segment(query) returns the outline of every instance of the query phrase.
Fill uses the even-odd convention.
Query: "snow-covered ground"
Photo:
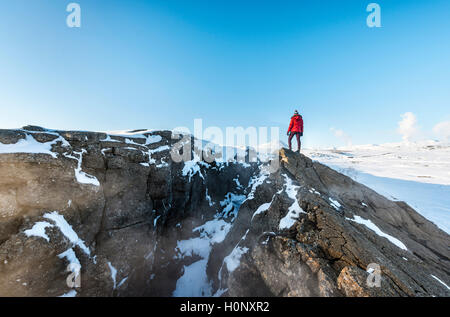
[[[443,230],[450,234],[450,145],[433,141],[423,141],[412,143],[392,143],[380,145],[362,145],[331,149],[306,149],[302,152],[311,158],[332,168],[371,188],[390,199],[405,201],[416,210]]]

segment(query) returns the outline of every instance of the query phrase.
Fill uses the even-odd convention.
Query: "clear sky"
[[[433,137],[432,128],[440,122],[450,121],[450,0],[377,0],[381,7],[382,28],[368,28],[366,6],[373,1],[349,0],[342,1],[186,0],[137,1],[127,0],[15,0],[0,2],[0,128],[14,128],[32,124],[57,129],[71,129],[100,131],[144,128],[169,129],[180,126],[192,127],[194,118],[203,118],[203,126],[279,126],[286,142],[285,132],[294,109],[298,109],[305,119],[305,145],[310,146],[338,146],[345,142],[334,135],[337,129],[349,136],[354,144],[392,142],[402,140],[396,129],[403,113],[412,112],[416,117],[423,135]],[[66,24],[66,7],[72,1],[81,5],[81,28],[68,28]]]

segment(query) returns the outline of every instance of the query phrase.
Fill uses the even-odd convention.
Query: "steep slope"
[[[280,150],[281,167],[270,174],[266,165],[260,162],[246,162],[202,161],[193,139],[188,136],[190,157],[186,162],[174,163],[170,156],[178,141],[169,131],[134,131],[117,134],[48,130],[37,127],[26,127],[18,130],[0,130],[0,296],[210,296],[214,295],[253,296],[449,296],[450,273],[449,236],[418,214],[406,204],[389,200],[351,179],[305,157],[286,150]],[[381,268],[381,287],[369,287],[366,282],[372,262]],[[65,281],[79,276],[80,287],[71,288]]]
[[[226,280],[229,296],[250,296],[255,294],[255,289],[263,295],[289,296],[448,296],[449,264],[449,236],[403,203],[390,201],[368,188],[321,164],[287,150],[281,150],[282,166],[276,173],[272,174],[255,190],[254,198],[242,205],[235,225],[223,245],[216,246],[218,252],[231,253],[224,261],[217,283]],[[367,287],[366,279],[377,264],[381,271],[381,287]],[[289,214],[298,220],[289,221]],[[436,282],[436,277],[445,283]]]

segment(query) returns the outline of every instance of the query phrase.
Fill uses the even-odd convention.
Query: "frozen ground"
[[[327,149],[307,149],[303,151],[307,156],[349,176],[353,179],[371,188],[390,199],[405,201],[421,214],[446,232],[450,234],[450,145],[431,141],[423,141],[419,143],[394,143],[379,145],[369,145],[351,146],[343,148]]]

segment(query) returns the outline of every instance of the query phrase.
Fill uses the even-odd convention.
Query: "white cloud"
[[[405,141],[411,141],[416,137],[419,135],[419,128],[417,122],[418,122],[416,116],[411,112],[407,112],[402,115],[401,116],[402,120],[398,122],[398,127],[397,132],[402,135],[402,139]]]
[[[445,141],[450,141],[450,121],[445,121],[437,124],[433,127],[433,131],[434,133],[440,140]]]
[[[330,129],[336,137],[342,140],[347,144],[345,145],[351,146],[352,144],[352,138],[342,130],[338,129],[336,129],[333,127],[330,128]]]

